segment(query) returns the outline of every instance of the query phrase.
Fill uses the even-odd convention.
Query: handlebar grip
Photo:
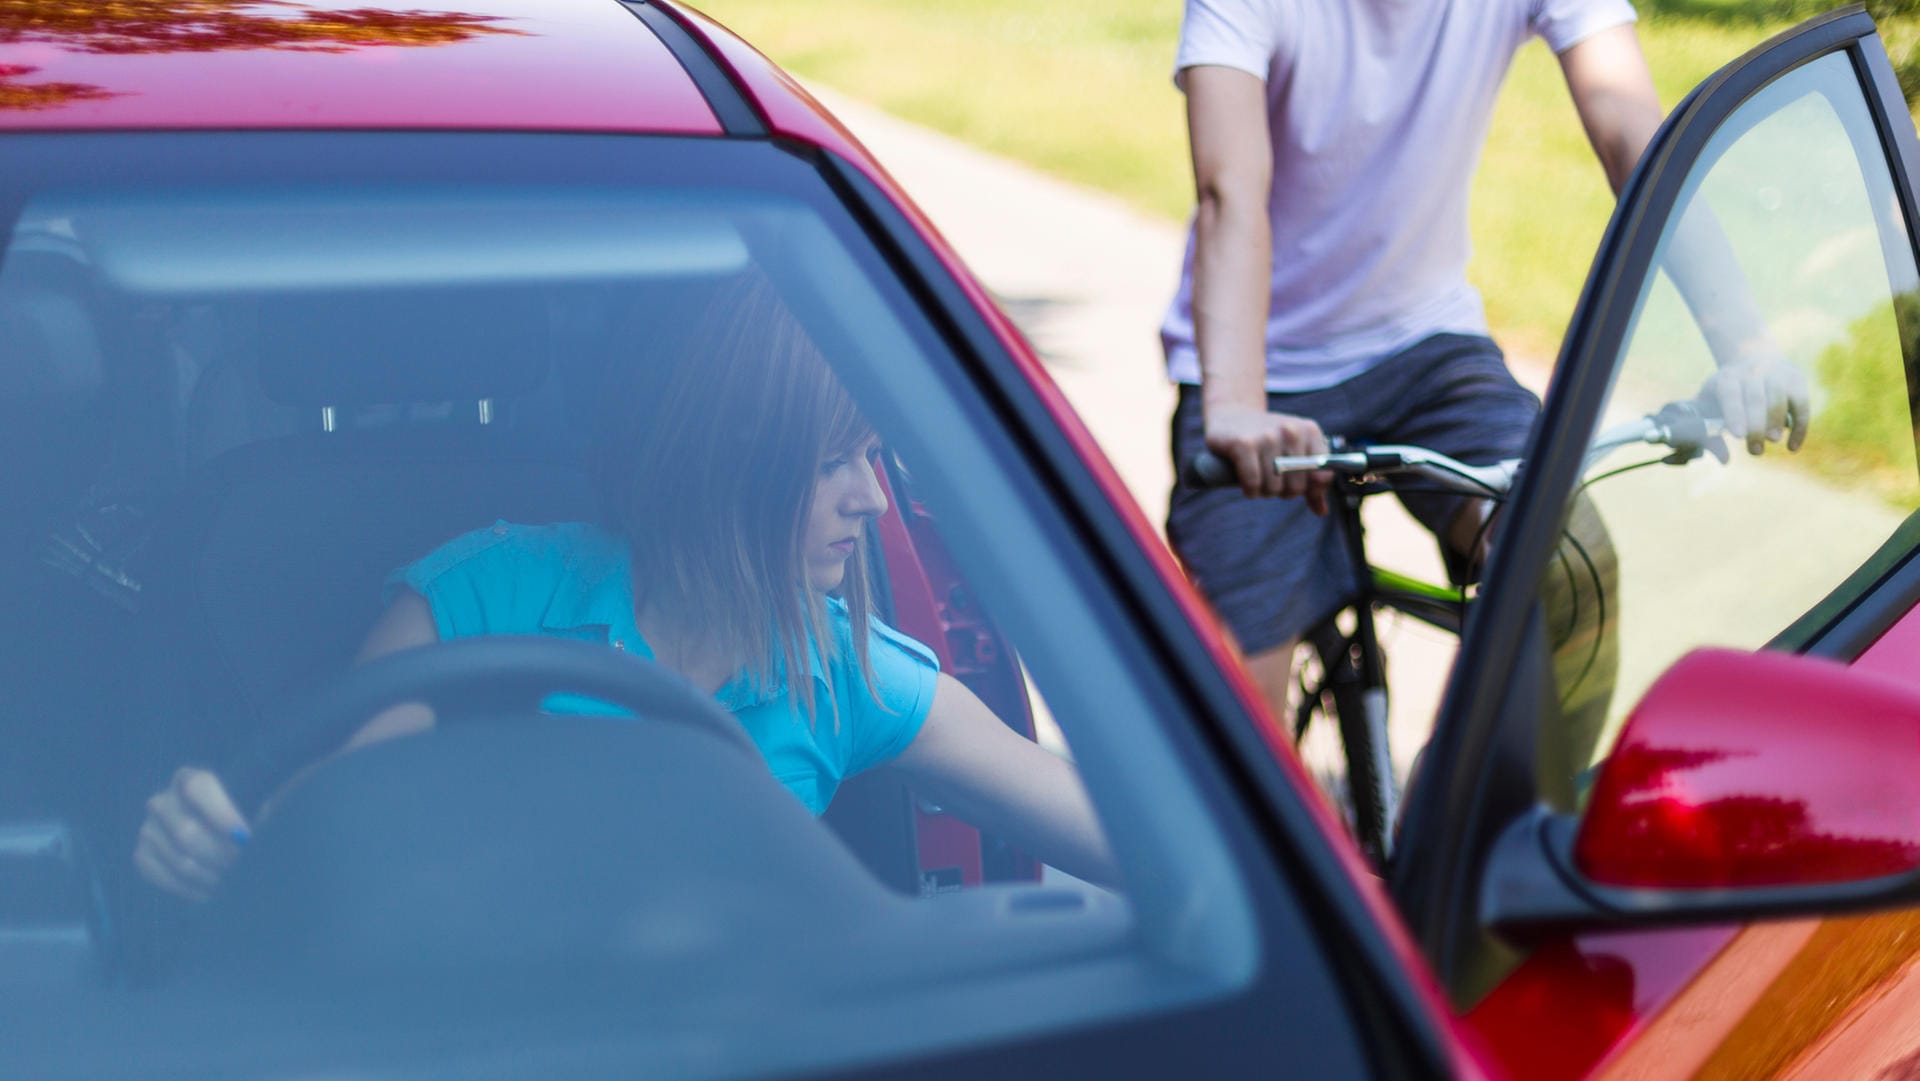
[[[1711,437],[1710,423],[1718,423],[1719,417],[1712,411],[1702,408],[1702,403],[1695,401],[1669,402],[1651,418],[1666,430],[1668,443],[1676,449],[1699,447]]]
[[[1182,472],[1182,482],[1190,488],[1227,488],[1240,486],[1238,472],[1231,462],[1211,452],[1203,450],[1191,458]]]

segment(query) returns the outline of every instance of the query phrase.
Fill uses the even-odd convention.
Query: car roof
[[[592,132],[766,137],[818,146],[844,157],[905,205],[904,196],[857,139],[800,84],[731,32],[671,0],[410,0],[405,8],[350,6],[357,0],[140,0],[128,4],[85,5],[59,0],[0,1],[0,131],[298,130],[303,129]],[[908,203],[910,216],[932,236],[931,226]]]
[[[0,8],[0,128],[86,130],[305,128],[604,131],[718,135],[726,128],[686,61],[713,63],[697,49],[673,48],[654,27],[666,9],[616,0],[414,0],[393,9],[368,7],[353,0],[140,0],[138,4],[81,5],[55,0],[11,0]]]

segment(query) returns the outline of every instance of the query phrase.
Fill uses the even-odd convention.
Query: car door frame
[[[1467,627],[1423,767],[1425,776],[1409,795],[1398,858],[1389,884],[1410,927],[1457,1005],[1468,1006],[1521,962],[1524,951],[1490,933],[1480,918],[1481,891],[1488,854],[1501,831],[1540,802],[1543,792],[1535,761],[1540,719],[1552,693],[1536,590],[1563,528],[1566,506],[1610,390],[1616,355],[1630,332],[1643,285],[1653,270],[1661,233],[1708,143],[1742,105],[1781,77],[1837,52],[1848,54],[1887,159],[1912,246],[1918,215],[1912,178],[1920,175],[1920,146],[1890,61],[1865,8],[1856,5],[1816,17],[1765,42],[1708,78],[1675,109],[1653,139],[1621,194],[1571,321],[1540,416],[1528,446],[1525,469],[1497,541],[1501,550]],[[1920,576],[1905,587],[1920,596]]]

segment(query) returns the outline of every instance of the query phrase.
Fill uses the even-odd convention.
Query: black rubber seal
[[[682,65],[712,109],[723,131],[729,136],[763,138],[769,135],[770,129],[753,103],[722,63],[670,13],[644,0],[620,0],[623,6],[649,27]]]

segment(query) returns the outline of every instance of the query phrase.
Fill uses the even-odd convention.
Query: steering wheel
[[[484,636],[447,641],[394,653],[353,669],[268,731],[228,765],[223,777],[237,805],[250,815],[299,770],[337,749],[368,720],[394,704],[419,701],[433,708],[437,723],[456,723],[476,716],[535,715],[549,696],[561,693],[581,694],[626,710],[650,722],[678,723],[696,728],[759,760],[759,752],[738,722],[707,695],[656,662],[598,644],[539,636]]]

